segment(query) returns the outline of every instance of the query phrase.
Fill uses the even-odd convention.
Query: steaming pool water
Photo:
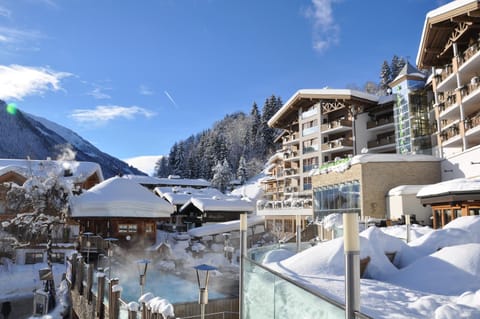
[[[194,302],[198,301],[198,287],[197,283],[183,278],[178,275],[154,269],[148,269],[147,274],[146,283],[143,291],[145,293],[149,292],[156,296],[166,299],[172,304],[188,302]],[[121,299],[128,303],[132,301],[138,301],[141,294],[141,290],[139,282],[139,276],[137,270],[132,268],[132,269],[120,271],[114,275],[119,278],[120,284],[122,288]],[[209,295],[209,299],[219,299],[226,298],[226,295],[215,291],[209,283],[208,291]],[[209,282],[212,283],[222,278],[216,278],[211,276]],[[192,268],[192,274],[195,272]]]

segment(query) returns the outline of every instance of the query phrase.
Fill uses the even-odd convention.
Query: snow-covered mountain
[[[74,155],[75,160],[82,161],[89,161],[98,163],[101,167],[105,178],[121,174],[135,174],[144,175],[144,173],[122,161],[112,156],[101,151],[90,143],[71,130],[48,120],[22,112],[18,109],[15,114],[11,114],[6,111],[6,103],[0,100],[0,158],[23,159],[28,157],[32,159],[44,159],[48,158],[57,159]]]
[[[140,156],[131,158],[123,159],[122,160],[132,166],[137,168],[143,172],[150,176],[153,176],[155,170],[155,166],[158,160],[159,160],[164,156],[162,155],[151,155],[147,156]]]

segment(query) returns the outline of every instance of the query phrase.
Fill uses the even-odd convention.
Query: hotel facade
[[[282,134],[278,137],[282,147],[270,160],[268,170],[271,178],[264,180],[265,200],[259,204],[258,213],[266,216],[272,225],[281,226],[288,220],[289,229],[293,229],[295,215],[314,218],[320,218],[331,213],[354,209],[362,216],[372,216],[388,220],[386,197],[390,188],[406,184],[418,185],[436,183],[457,178],[472,178],[480,176],[480,40],[479,36],[480,16],[480,5],[478,1],[456,0],[427,14],[420,44],[417,60],[418,69],[408,63],[390,84],[392,95],[379,96],[353,90],[339,89],[307,89],[297,91],[269,121],[269,126],[282,129]],[[397,161],[399,165],[380,165],[378,160],[374,161],[378,167],[391,167],[384,171],[373,171],[376,188],[384,180],[388,180],[388,187],[379,192],[376,199],[365,188],[365,178],[347,178],[350,174],[342,174],[352,168],[352,159],[363,154],[391,154],[388,163]],[[479,214],[480,202],[473,200],[468,202],[471,209],[461,209],[467,202],[437,203],[443,208],[424,223],[440,227],[453,218],[452,205],[463,214]],[[406,174],[388,174],[393,171],[401,166]],[[435,196],[429,196],[428,205],[435,205]],[[407,161],[399,156],[410,156]],[[431,156],[430,161],[420,156]],[[446,196],[439,196],[439,201],[444,200]],[[416,174],[410,173],[422,167]],[[413,178],[409,179],[401,178],[408,175]],[[416,164],[415,155],[420,160]],[[371,203],[381,203],[379,207]],[[361,163],[363,167],[372,166]]]

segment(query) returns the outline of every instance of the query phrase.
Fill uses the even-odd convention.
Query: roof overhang
[[[322,100],[330,100],[348,102],[353,105],[360,104],[374,104],[378,103],[379,97],[368,93],[346,89],[304,89],[296,92],[272,117],[268,122],[269,127],[284,128],[289,125],[297,119],[298,119],[298,110],[303,107],[308,107]]]
[[[449,204],[456,202],[469,202],[473,201],[476,202],[480,201],[480,193],[452,193],[440,194],[435,196],[427,197],[420,198],[421,204],[424,205],[431,205],[448,203]]]
[[[427,13],[425,21],[416,61],[418,68],[423,69],[434,67],[442,66],[450,63],[453,56],[453,42],[456,42],[460,50],[466,49],[471,38],[478,39],[478,33],[480,30],[480,4],[479,0],[456,0]]]

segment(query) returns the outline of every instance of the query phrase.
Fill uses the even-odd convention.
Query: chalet
[[[119,239],[119,243],[125,246],[131,246],[135,244],[146,245],[155,243],[156,237],[156,223],[161,220],[168,221],[173,211],[172,205],[160,198],[144,187],[129,179],[118,177],[113,177],[99,184],[73,199],[71,205],[71,218],[80,224],[80,232],[84,233],[88,232],[104,238],[111,237]]]
[[[220,197],[215,196],[210,198],[192,198],[180,208],[178,214],[183,216],[183,222],[189,225],[193,224],[198,227],[206,223],[214,223],[230,221],[239,219],[241,213],[252,213],[255,209],[255,204],[251,202],[237,198],[225,196]]]

